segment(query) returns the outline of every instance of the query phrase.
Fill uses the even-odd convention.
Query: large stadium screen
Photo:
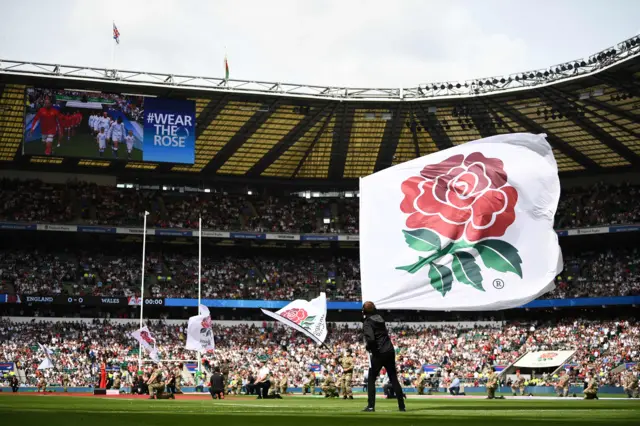
[[[26,88],[26,109],[24,125],[23,154],[62,157],[93,158],[111,160],[164,162],[170,163],[193,164],[195,157],[195,101],[149,97],[134,95],[65,89],[37,88]]]

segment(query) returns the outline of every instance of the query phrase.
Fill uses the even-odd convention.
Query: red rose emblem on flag
[[[451,240],[458,240],[463,237],[470,242],[489,237],[498,237],[504,235],[505,231],[515,220],[514,208],[517,202],[518,194],[515,188],[507,184],[507,177],[502,160],[494,158],[487,158],[481,153],[475,152],[465,157],[461,154],[453,156],[440,163],[426,166],[418,176],[411,177],[402,183],[402,191],[405,197],[401,205],[402,212],[409,214],[406,222],[408,229],[428,228]]]
[[[404,198],[400,206],[401,211],[407,215],[406,225],[410,230],[403,230],[405,239],[410,248],[422,252],[432,252],[428,256],[422,257],[414,264],[396,268],[413,274],[429,264],[429,278],[432,286],[444,296],[451,290],[453,279],[483,291],[481,270],[477,262],[480,258],[486,267],[502,272],[512,272],[522,277],[521,260],[517,249],[507,242],[495,238],[503,236],[516,219],[515,209],[518,199],[518,192],[513,186],[509,185],[503,162],[497,158],[488,158],[478,151],[466,155],[460,154],[452,156],[442,162],[425,166],[418,176],[411,176],[400,185]],[[453,258],[448,266],[433,262],[451,254]]]
[[[292,308],[280,314],[283,317],[297,324],[301,324],[308,316],[306,310],[299,308]]]
[[[140,334],[141,339],[151,345],[154,341],[151,337],[149,333],[146,331],[141,331]]]

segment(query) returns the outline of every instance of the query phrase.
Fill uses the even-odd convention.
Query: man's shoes
[[[354,399],[352,395],[351,394],[348,398],[351,400],[353,400]]]
[[[329,394],[325,394],[325,398],[329,398],[331,396]]]
[[[348,398],[345,394],[343,397],[344,400],[348,399]]]
[[[398,411],[402,412],[406,412],[406,408],[404,407],[402,407],[398,409],[400,410]]]
[[[176,395],[172,394],[170,396],[171,399],[175,400],[175,396]]]
[[[263,399],[263,397],[262,396],[258,396],[257,399]]]
[[[155,399],[153,395],[151,395],[148,399],[152,400]]]
[[[369,406],[365,407],[362,411],[363,412],[375,412],[375,408],[371,407],[367,407]]]

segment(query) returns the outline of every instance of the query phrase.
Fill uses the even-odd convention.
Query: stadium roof
[[[53,65],[0,60],[0,168],[146,176],[158,177],[160,173],[175,179],[223,180],[345,184],[353,183],[357,178],[405,161],[483,137],[510,132],[546,133],[553,148],[561,173],[598,173],[640,168],[640,38],[635,37],[592,56],[543,69],[501,77],[421,85],[410,89],[356,89],[216,79]],[[20,154],[26,87],[33,86],[85,89],[195,99],[197,126],[196,159],[194,166],[64,158],[27,157]]]

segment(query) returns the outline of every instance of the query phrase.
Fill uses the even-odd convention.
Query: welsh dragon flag
[[[326,315],[326,296],[323,291],[320,296],[310,301],[298,299],[290,303],[275,313],[261,308],[263,313],[288,326],[306,335],[319,345],[322,345],[327,336]]]
[[[506,134],[473,141],[392,167],[360,179],[360,244],[362,295],[364,301],[370,300],[383,309],[448,310],[493,310],[513,308],[526,303],[553,289],[555,276],[562,270],[562,256],[553,224],[560,194],[560,187],[556,162],[545,135],[521,134]]]

